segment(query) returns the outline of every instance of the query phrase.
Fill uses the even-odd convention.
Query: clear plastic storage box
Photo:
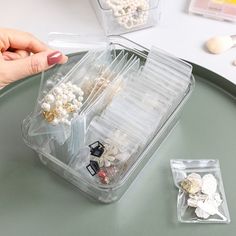
[[[91,3],[96,13],[98,19],[104,30],[107,35],[118,35],[129,32],[142,29],[144,28],[151,27],[157,24],[159,20],[161,11],[160,6],[160,0],[142,0],[138,1],[102,0],[90,0]]]
[[[43,73],[38,98],[36,102],[35,109],[23,122],[22,130],[25,142],[38,153],[42,163],[76,186],[89,196],[101,202],[108,203],[118,200],[123,194],[146,163],[177,122],[180,116],[183,106],[194,88],[194,79],[192,75],[192,66],[185,62],[154,47],[149,50],[129,40],[119,36],[112,36],[107,39],[94,37],[84,38],[77,35],[50,34],[50,44],[64,52],[71,52],[68,63],[64,65],[58,65]]]

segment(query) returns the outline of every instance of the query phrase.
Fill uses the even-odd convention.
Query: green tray
[[[194,93],[185,107],[182,118],[178,124],[131,185],[128,190],[118,202],[108,205],[96,203],[86,198],[75,187],[44,167],[40,162],[36,154],[23,143],[21,132],[21,121],[33,110],[39,86],[40,76],[34,76],[8,87],[0,92],[0,190],[0,236],[54,236],[121,235],[151,235],[156,236],[193,235],[235,235],[236,225],[235,221],[236,211],[236,205],[234,201],[236,197],[235,183],[236,175],[235,167],[236,163],[236,86],[220,76],[194,64],[194,73],[196,80],[196,87]],[[182,224],[177,221],[176,206],[177,190],[174,186],[169,164],[169,160],[176,158],[186,158],[191,159],[208,158],[220,159],[221,169],[232,222],[228,225],[220,224]]]

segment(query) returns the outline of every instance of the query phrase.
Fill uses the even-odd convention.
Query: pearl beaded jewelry
[[[45,96],[41,104],[42,113],[45,120],[54,125],[61,124],[70,125],[75,113],[79,111],[82,106],[83,97],[84,93],[81,88],[76,85],[75,85],[70,82],[66,82],[68,83],[62,83],[53,89],[50,93]]]
[[[148,18],[149,2],[149,0],[106,0],[106,3],[113,11],[114,16],[117,17],[117,22],[121,25],[127,29],[130,29],[146,23]]]

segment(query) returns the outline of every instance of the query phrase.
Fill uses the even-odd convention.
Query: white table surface
[[[236,34],[236,24],[226,22],[222,22],[194,15],[188,15],[187,10],[190,0],[162,0],[162,18],[160,24],[156,27],[128,34],[125,36],[147,47],[154,45],[184,59],[188,60],[205,67],[225,77],[236,84],[236,67],[232,65],[232,61],[236,59],[236,47],[220,55],[213,55],[206,52],[203,46],[205,41],[209,38],[216,35],[231,35]],[[68,32],[82,34],[101,34],[102,30],[90,5],[88,0],[22,0],[18,1],[14,0],[1,0],[0,26],[3,27],[17,28],[22,30],[31,32],[42,40],[47,41],[47,37],[48,33],[53,31],[64,32]]]

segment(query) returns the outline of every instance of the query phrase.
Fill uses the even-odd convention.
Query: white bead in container
[[[154,26],[158,23],[160,16],[160,0],[90,0],[91,3],[95,11],[99,21],[102,26],[104,30],[106,35],[118,35]]]

